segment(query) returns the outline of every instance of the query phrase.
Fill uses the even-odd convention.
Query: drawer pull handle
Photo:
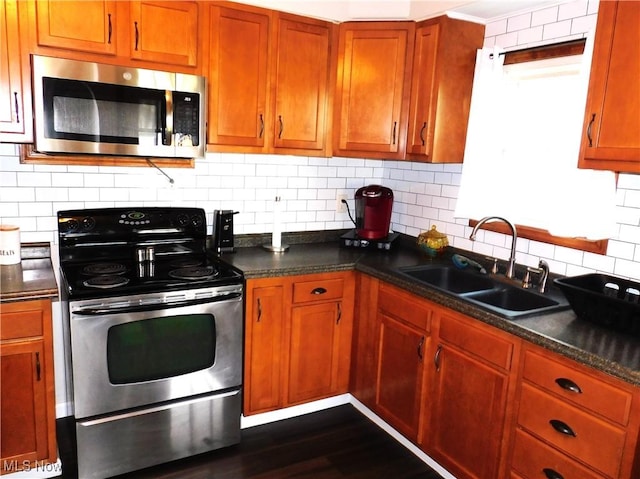
[[[549,421],[550,425],[558,432],[562,434],[574,437],[576,437],[576,433],[572,430],[572,428],[562,421],[554,419],[553,419]]]
[[[36,359],[36,371],[37,381],[40,381],[41,379],[41,369],[40,356],[39,352],[37,352],[35,353]]]
[[[576,383],[569,379],[560,377],[562,378],[556,378],[555,382],[563,389],[577,394],[581,394],[582,392],[581,388],[576,384]]]
[[[550,468],[543,468],[543,470],[542,471],[547,479],[563,479],[565,478],[561,474],[554,470]]]
[[[317,287],[311,291],[311,294],[316,295],[321,295],[326,293],[327,291],[325,288],[321,287]]]
[[[261,320],[262,313],[261,300],[259,297],[257,300],[258,311],[257,318],[257,322],[260,322]]]
[[[417,347],[417,353],[420,360],[422,363],[423,357],[423,348],[425,341],[425,336],[423,335],[420,340]]]
[[[437,348],[436,352],[434,356],[434,363],[436,370],[436,372],[439,372],[440,368],[440,354],[441,356],[443,346],[440,343]]]
[[[588,147],[593,147],[592,127],[595,121],[596,115],[597,114],[593,113],[587,128],[587,131]]]

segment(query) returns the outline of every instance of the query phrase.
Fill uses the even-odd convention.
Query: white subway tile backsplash
[[[554,5],[554,7],[539,10],[532,12],[531,27],[552,23],[558,21],[558,7]]]
[[[572,21],[571,34],[581,34],[584,32],[595,31],[596,23],[597,19],[597,15],[590,15],[582,17],[574,18]]]
[[[572,23],[571,20],[567,20],[559,22],[545,25],[543,32],[543,40],[554,40],[562,38],[567,37],[572,34],[571,27]]]
[[[634,243],[616,240],[609,240],[608,243],[607,253],[607,257],[626,259],[632,259],[633,257],[636,246]]]
[[[558,21],[579,17],[587,15],[588,9],[588,0],[577,0],[575,1],[569,2],[559,5],[558,10]]]
[[[539,42],[543,40],[543,26],[538,26],[518,31],[518,43],[521,45],[535,43]]]
[[[526,14],[518,15],[507,19],[507,32],[512,32],[529,28],[531,26],[531,22],[532,14],[527,12]]]
[[[507,32],[507,19],[501,19],[501,20],[493,22],[488,23],[485,28],[485,37],[492,37],[497,36],[503,34]]]
[[[640,275],[640,263],[636,261],[627,260],[621,259],[616,259],[615,264],[614,270],[614,274],[619,276],[626,277],[638,278]]]

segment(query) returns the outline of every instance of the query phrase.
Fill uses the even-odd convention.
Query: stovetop
[[[71,210],[58,212],[58,230],[61,274],[65,296],[72,299],[106,297],[172,290],[190,289],[242,283],[242,274],[219,259],[215,254],[206,249],[206,219],[204,211],[198,208],[145,208],[110,208],[86,210]]]

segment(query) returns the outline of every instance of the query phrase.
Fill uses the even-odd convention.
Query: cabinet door
[[[422,155],[429,158],[433,141],[434,128],[432,128],[433,116],[432,106],[434,101],[436,65],[436,57],[438,42],[438,35],[439,29],[438,25],[427,25],[417,29],[415,46],[410,114],[409,120],[407,153]]]
[[[479,24],[443,16],[421,22],[417,26],[414,59],[414,72],[412,81],[407,154],[407,159],[436,163],[459,163],[463,161],[474,71],[477,49],[482,48],[484,37],[484,26]]]
[[[373,410],[375,409],[377,374],[379,334],[379,329],[377,321],[377,312],[379,280],[363,273],[358,273],[356,284],[355,305],[355,313],[353,333],[353,346],[350,385],[349,390],[351,394],[368,407]]]
[[[251,10],[234,9],[217,6],[210,6],[209,42],[210,50],[208,71],[209,87],[208,144],[236,147],[225,151],[238,151],[261,152],[266,144],[265,139],[267,132],[267,93],[270,15]]]
[[[637,86],[637,80],[640,76],[640,2],[624,1],[602,1],[599,8],[590,80],[581,147],[579,166],[584,168],[603,169],[640,173],[640,90]]]
[[[518,344],[511,336],[498,332],[462,315],[443,309],[439,312],[438,343],[433,359],[433,403],[429,428],[425,430],[430,455],[457,477],[472,478],[487,478],[502,477],[506,463],[506,428],[507,406],[513,402]]]
[[[115,29],[119,27],[116,16],[116,1],[104,0],[37,0],[36,5],[37,27],[37,41],[40,46],[47,46],[110,55],[116,55],[116,34]]]
[[[130,5],[131,18],[130,55],[133,59],[177,65],[191,67],[197,66],[198,39],[198,3],[193,1],[146,1],[132,1]]]
[[[334,150],[337,155],[350,156],[363,156],[394,159],[403,158],[406,144],[406,128],[408,117],[408,99],[414,36],[414,23],[392,22],[364,22],[357,24],[347,23],[340,26],[339,62],[336,95],[337,99],[335,117]]]
[[[290,335],[291,339],[288,390],[288,405],[329,396],[338,393],[340,367],[340,354],[341,344],[344,340],[344,329],[349,327],[343,321],[342,302],[328,302],[298,307],[294,307],[292,311]]]
[[[326,135],[329,117],[329,88],[333,26],[329,23],[311,20],[300,20],[284,17],[278,19],[275,64],[275,107],[273,112],[274,142],[274,150],[308,150],[307,154],[324,155],[327,142]]]
[[[412,441],[417,441],[421,408],[425,352],[428,345],[428,338],[426,333],[410,327],[382,313],[379,313],[380,338],[378,360],[378,377],[376,393],[376,407],[381,416]]]
[[[42,340],[6,343],[0,345],[1,357],[0,390],[2,394],[0,405],[1,450],[0,454],[3,464],[7,461],[16,461],[21,467],[24,461],[31,462],[48,458],[48,441],[44,345]]]
[[[0,138],[1,142],[29,142],[33,141],[31,121],[29,63],[27,55],[23,55],[22,42],[26,41],[26,31],[21,31],[18,12],[19,5],[16,0],[0,0]]]
[[[245,321],[245,336],[244,411],[245,415],[276,409],[282,405],[282,365],[286,363],[286,351],[283,345],[284,301],[284,289],[283,285],[267,284],[262,286],[258,280],[256,285],[248,281],[247,290]]]

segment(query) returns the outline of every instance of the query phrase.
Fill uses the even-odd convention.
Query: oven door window
[[[165,317],[161,317],[126,323],[111,327],[108,332],[107,343],[107,360],[109,379],[112,384],[122,384],[142,382],[168,378],[209,368],[215,363],[215,318],[209,314],[189,314]]]
[[[166,91],[116,85],[45,77],[43,81],[45,138],[84,141],[153,146],[163,143],[163,134],[166,129]]]

